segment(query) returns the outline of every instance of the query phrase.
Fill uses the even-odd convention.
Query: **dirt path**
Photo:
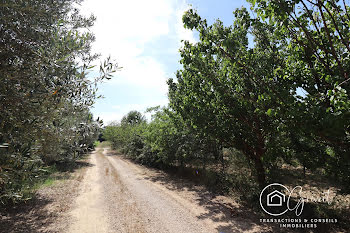
[[[188,184],[180,180],[175,180],[162,172],[137,165],[110,152],[108,148],[101,148],[96,152],[92,154],[90,160],[91,165],[86,173],[81,185],[79,194],[70,212],[71,222],[68,232],[171,232],[177,233],[186,232],[265,232],[271,230],[258,225],[251,217],[249,213],[240,212],[235,210],[236,204],[223,196],[214,196],[202,187]]]
[[[134,163],[115,153],[108,148],[98,148],[91,155],[76,162],[72,165],[64,165],[57,174],[55,173],[56,180],[53,185],[41,187],[30,201],[0,209],[0,233],[29,233],[43,232],[106,233],[112,232],[121,233],[155,232],[159,233],[176,232],[196,233],[215,232],[229,233],[234,232],[286,232],[284,228],[280,228],[276,225],[264,225],[259,222],[259,217],[250,210],[236,203],[231,199],[225,196],[215,195],[202,186],[181,178],[170,175],[162,171],[145,167]]]
[[[101,210],[100,206],[104,204],[101,194],[102,187],[100,183],[99,171],[100,167],[97,164],[96,159],[96,155],[97,154],[93,153],[90,160],[90,163],[92,166],[86,173],[81,185],[80,195],[76,198],[76,206],[71,213],[73,222],[68,232],[100,232],[102,233],[107,232],[107,219],[102,208]]]

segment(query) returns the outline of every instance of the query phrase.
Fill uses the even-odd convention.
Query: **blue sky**
[[[99,92],[105,98],[99,99],[92,110],[94,116],[102,118],[106,124],[120,120],[128,111],[135,110],[144,112],[147,107],[168,104],[166,79],[175,77],[176,70],[181,68],[179,61],[180,57],[178,51],[181,46],[181,40],[188,40],[194,44],[198,39],[195,33],[184,29],[181,20],[182,14],[191,6],[198,11],[201,17],[206,19],[210,25],[218,18],[226,25],[232,25],[234,9],[244,6],[251,7],[245,0],[149,0],[86,0],[82,4],[82,13],[87,14],[91,13],[98,17],[92,31],[96,37],[96,41],[93,46],[93,51],[101,53],[102,58],[111,55],[123,68],[114,75],[113,79],[100,85]]]

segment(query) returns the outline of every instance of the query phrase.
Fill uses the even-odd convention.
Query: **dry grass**
[[[33,189],[36,189],[34,197],[25,203],[21,203],[1,209],[0,210],[0,232],[64,232],[67,228],[70,219],[68,218],[66,213],[70,208],[74,199],[77,195],[80,183],[89,164],[84,160],[79,160],[74,166],[72,165],[54,173],[40,185],[36,185]]]

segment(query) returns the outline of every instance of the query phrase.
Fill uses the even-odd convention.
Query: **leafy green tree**
[[[121,123],[122,124],[134,125],[144,123],[146,122],[145,117],[140,112],[136,111],[130,111],[127,115],[122,118]]]
[[[103,136],[106,140],[110,141],[115,149],[120,149],[124,153],[126,153],[132,156],[137,156],[140,154],[143,147],[143,142],[141,137],[143,129],[146,123],[145,117],[140,112],[136,111],[131,111],[121,119],[120,123],[114,124],[106,127],[103,132]]]
[[[145,145],[149,145],[151,151],[152,151],[157,162],[160,162],[166,165],[185,167],[185,165],[190,165],[197,168],[201,166],[201,164],[204,169],[207,163],[220,161],[219,149],[220,149],[217,145],[215,140],[212,140],[204,135],[201,135],[199,131],[187,126],[181,116],[176,112],[166,107],[161,109],[150,109],[155,112],[152,116],[152,121],[147,126],[143,132],[144,141]]]
[[[284,140],[281,136],[284,125],[277,117],[277,111],[283,111],[288,104],[293,100],[289,95],[289,82],[278,78],[278,71],[276,67],[280,68],[285,66],[283,54],[280,52],[285,44],[278,44],[273,33],[274,28],[267,24],[251,18],[246,9],[235,10],[235,20],[233,26],[225,27],[220,20],[210,26],[193,10],[188,10],[182,18],[186,28],[195,29],[199,32],[200,40],[196,45],[185,41],[184,48],[180,51],[183,68],[177,72],[177,82],[169,80],[169,92],[170,106],[181,115],[188,125],[218,140],[222,146],[238,148],[249,159],[254,162],[257,180],[261,187],[266,183],[264,161],[275,158],[274,154],[282,150],[280,146]],[[254,47],[248,46],[248,34],[254,35]]]
[[[255,165],[258,181],[261,187],[265,182],[265,167],[272,164],[280,157],[289,162],[295,156],[305,167],[314,168],[322,167],[348,184],[350,176],[349,138],[349,76],[349,6],[342,2],[332,0],[326,1],[297,0],[293,1],[275,0],[251,0],[259,17],[253,19],[245,9],[235,11],[235,19],[232,27],[224,27],[220,21],[210,26],[193,10],[189,10],[183,17],[185,27],[199,31],[200,41],[195,44],[185,43],[181,53],[183,69],[177,72],[177,82],[169,79],[169,95],[171,107],[177,111],[190,126],[216,138],[224,147],[233,147],[243,152]],[[253,37],[254,43],[248,45],[248,34]]]
[[[294,104],[290,106],[290,111],[282,118],[286,123],[294,142],[296,152],[300,159],[309,161],[309,167],[324,167],[331,174],[343,180],[346,185],[350,183],[350,101],[349,97],[350,85],[350,65],[349,60],[350,48],[349,44],[350,34],[350,23],[349,6],[345,1],[331,0],[249,0],[252,4],[260,19],[267,21],[277,29],[273,32],[281,43],[288,43],[285,50],[286,67],[281,70],[280,76],[290,81],[294,87],[292,91],[298,90],[303,93],[294,95]]]
[[[159,110],[158,108],[155,113],[152,117],[152,121],[148,124],[146,129],[144,132],[144,136],[145,144],[149,146],[154,155],[154,163],[168,165],[176,163],[177,157],[179,156],[178,152],[182,143],[180,142],[186,143],[181,140],[181,136],[184,137],[188,137],[188,134],[180,135],[182,131],[183,124],[179,123],[181,124],[175,125],[174,119],[170,116],[171,112],[166,109]],[[186,154],[182,154],[181,156],[186,156]]]

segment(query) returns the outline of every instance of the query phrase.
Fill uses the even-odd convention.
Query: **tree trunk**
[[[257,178],[257,181],[259,185],[259,186],[262,190],[265,186],[266,184],[266,179],[265,172],[262,161],[260,156],[255,156],[254,161]]]
[[[254,162],[255,169],[257,181],[259,185],[259,186],[262,190],[265,186],[266,184],[266,179],[265,170],[261,159],[264,154],[266,150],[265,148],[264,150],[264,145],[262,142],[262,140],[260,140],[260,145],[259,145],[256,147],[251,147],[246,143],[243,142],[243,152],[247,157],[249,160],[250,161]]]

